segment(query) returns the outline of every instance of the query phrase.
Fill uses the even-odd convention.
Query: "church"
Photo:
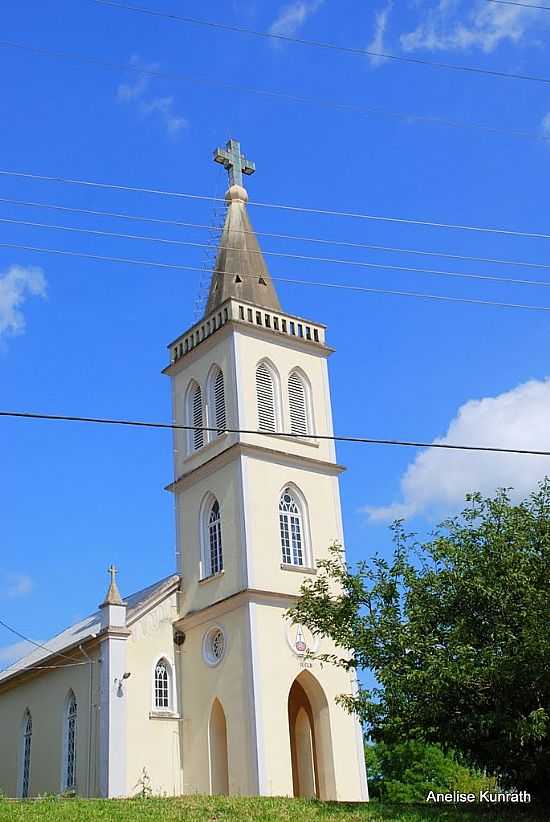
[[[335,702],[337,695],[352,692],[357,684],[344,670],[317,661],[314,654],[335,652],[334,644],[285,619],[286,612],[297,600],[302,582],[314,575],[333,541],[344,542],[338,479],[344,468],[337,463],[334,441],[319,436],[333,433],[327,357],[332,353],[323,324],[284,312],[249,219],[243,177],[256,169],[232,139],[213,156],[229,173],[225,220],[204,316],[168,345],[169,361],[163,373],[171,379],[174,428],[174,480],[168,485],[176,510],[176,572],[138,592],[122,597],[113,565],[108,590],[97,610],[0,673],[0,790],[11,797],[31,797],[47,792],[123,798],[147,789],[163,795],[210,794],[317,797],[324,800],[367,801],[368,795],[360,724]]]

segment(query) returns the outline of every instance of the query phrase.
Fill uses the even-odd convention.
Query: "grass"
[[[361,804],[324,802],[301,799],[279,798],[212,797],[196,795],[179,798],[156,798],[121,800],[43,798],[34,800],[0,800],[0,822],[177,822],[184,820],[191,822],[222,822],[226,820],[261,820],[265,822],[307,822],[319,820],[378,822],[498,822],[541,822],[548,819],[548,812],[527,806],[473,806],[393,805],[374,802]]]

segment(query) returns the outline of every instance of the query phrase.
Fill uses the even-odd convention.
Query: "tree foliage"
[[[371,669],[378,685],[340,698],[345,706],[360,716],[372,740],[389,744],[414,739],[437,743],[464,756],[471,765],[498,776],[500,784],[550,797],[550,508],[550,482],[547,478],[529,498],[515,506],[504,489],[490,499],[477,494],[468,495],[465,511],[441,523],[429,540],[420,544],[398,521],[392,526],[394,547],[390,560],[378,555],[350,570],[345,565],[341,548],[333,545],[329,559],[319,562],[318,576],[304,584],[299,602],[289,616],[334,641],[342,653],[323,658],[344,668]]]
[[[382,742],[364,746],[370,796],[389,802],[425,802],[429,791],[440,792],[456,791],[478,795],[480,790],[494,790],[496,781],[472,770],[461,763],[453,752],[444,752],[440,746],[415,740],[411,740],[403,743],[387,744]]]

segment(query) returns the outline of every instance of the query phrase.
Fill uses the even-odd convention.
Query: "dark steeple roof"
[[[249,195],[242,186],[232,185],[226,193],[227,211],[223,231],[212,277],[205,315],[213,311],[227,299],[231,297],[276,311],[282,311],[281,306],[247,213],[246,204]]]

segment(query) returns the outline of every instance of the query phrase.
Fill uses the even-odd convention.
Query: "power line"
[[[503,135],[539,142],[547,143],[549,138],[540,133],[517,129],[510,129],[479,123],[473,123],[408,112],[393,111],[385,109],[341,102],[331,99],[315,98],[283,92],[279,90],[262,89],[219,80],[215,81],[189,74],[178,72],[167,72],[139,67],[126,63],[115,63],[64,51],[56,51],[5,40],[0,42],[0,48],[9,48],[56,59],[79,63],[119,73],[125,71],[147,76],[168,79],[182,80],[188,83],[208,88],[227,90],[233,92],[250,94],[268,99],[314,106],[326,109],[402,121],[408,124],[412,122],[461,129],[478,131],[483,133]]]
[[[285,252],[252,250],[258,257],[263,255],[294,260],[373,269],[415,273],[433,276],[443,276],[462,279],[471,279],[509,284],[533,286],[550,287],[550,282],[546,281],[522,279],[470,272],[460,272],[375,262],[322,257]],[[0,223],[22,225],[30,227],[64,231],[104,237],[134,240],[197,248],[210,248],[210,244],[206,243],[143,235],[136,235],[70,226],[43,223],[0,217]],[[242,251],[239,248],[220,244],[217,249],[229,251]]]
[[[397,296],[465,304],[479,305],[502,308],[550,312],[550,306],[540,306],[529,304],[523,304],[439,295],[405,291],[374,288],[356,285],[305,280],[285,277],[271,276],[272,280],[289,284],[347,290],[364,293]],[[34,252],[89,259],[102,262],[119,263],[173,270],[180,270],[204,272],[203,267],[147,260],[93,254],[62,249],[56,249],[32,246],[24,244],[0,242],[0,247],[10,248]],[[226,276],[237,276],[236,272],[230,272],[214,269],[211,273],[222,274]],[[254,276],[240,273],[241,278]]]
[[[68,656],[58,651],[56,651],[43,644],[36,642],[18,631],[1,619],[0,620],[0,625],[15,635],[38,648],[48,651],[52,655],[57,655],[75,662],[82,662],[73,657]],[[85,665],[89,663],[81,663]]]
[[[439,69],[485,75],[501,78],[543,83],[550,84],[550,78],[524,74],[512,73],[475,67],[441,62],[361,48],[345,46],[341,46],[335,43],[312,40],[264,31],[186,16],[177,15],[159,11],[144,7],[117,2],[113,0],[91,0],[97,4],[168,19],[179,22],[202,26],[225,31],[250,35],[263,38],[351,54],[364,57],[373,57],[411,64],[426,66]]]
[[[488,233],[532,239],[541,239],[550,240],[550,234],[539,232],[530,232],[487,226],[476,226],[397,217],[356,212],[314,208],[285,204],[249,200],[248,204],[253,206],[299,213],[308,213],[322,215],[419,226],[451,230],[459,230],[482,233]],[[0,175],[31,179],[44,182],[53,182],[70,185],[77,185],[112,190],[151,194],[168,197],[183,198],[200,201],[225,202],[224,198],[201,194],[127,185],[101,182],[1,169]]]
[[[539,10],[550,11],[550,6],[547,6],[536,4],[517,2],[517,0],[487,0],[485,1],[501,5],[506,5],[532,9]]]
[[[538,263],[530,261],[474,256],[441,251],[366,243],[298,235],[293,235],[233,228],[232,232],[243,234],[250,234],[263,237],[338,246],[387,252],[439,257],[470,262],[476,262],[550,270],[550,263]],[[64,212],[129,220],[130,221],[147,222],[186,228],[212,230],[212,225],[188,222],[164,218],[98,210],[85,209],[35,201],[24,201],[10,198],[0,197],[0,203],[7,203],[19,206],[25,206],[56,210]]]
[[[391,439],[382,439],[354,436],[313,434],[313,439],[356,443],[424,448],[435,448],[449,450],[518,454],[550,457],[550,451],[532,450],[517,448],[505,448],[489,446],[479,446]],[[206,432],[218,433],[218,428],[170,423],[139,421],[126,419],[88,417],[72,415],[64,415],[0,410],[0,417],[23,418],[27,419],[70,422],[75,422],[156,429],[193,431],[200,430]],[[235,429],[225,428],[225,432],[231,434],[250,434],[271,437],[280,437],[297,439],[312,439],[311,435],[283,432],[269,432],[251,429]]]

